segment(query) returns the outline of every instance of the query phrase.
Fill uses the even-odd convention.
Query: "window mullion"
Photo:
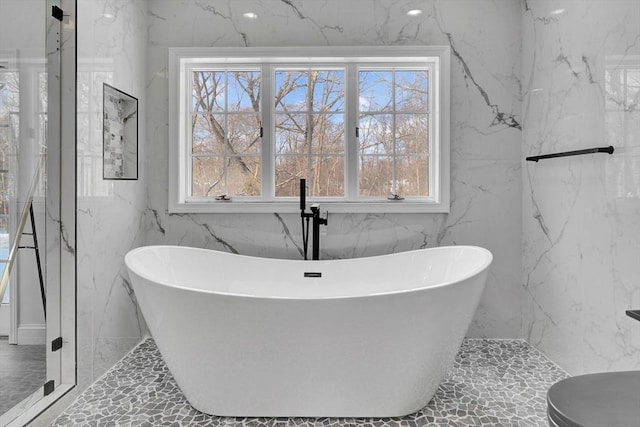
[[[356,129],[359,125],[358,96],[358,68],[356,64],[348,64],[346,71],[346,86],[345,90],[346,96],[345,125],[344,129],[345,135],[345,180],[345,195],[347,200],[354,200],[358,198],[359,179],[358,168],[358,147],[359,141],[356,135]]]
[[[224,93],[225,99],[223,117],[224,117],[223,140],[224,147],[223,154],[223,167],[224,185],[224,189],[223,194],[228,195],[230,194],[228,186],[229,182],[228,177],[228,171],[230,163],[230,142],[228,138],[229,132],[228,133],[229,119],[228,93],[229,81],[228,81],[230,72],[227,69],[224,73]]]
[[[262,199],[268,201],[272,201],[275,196],[275,158],[273,154],[275,151],[275,111],[273,90],[275,83],[272,66],[266,64],[261,67],[261,100],[260,98],[261,119],[263,130],[263,136],[261,142],[261,179]]]
[[[444,166],[438,160],[437,164],[434,160],[440,158],[440,153],[441,147],[439,143],[435,144],[436,140],[440,141],[440,135],[435,133],[440,131],[440,127],[439,123],[442,113],[439,109],[438,105],[439,101],[438,96],[440,96],[436,86],[439,82],[439,74],[435,73],[433,68],[428,68],[428,113],[427,117],[428,121],[428,160],[429,176],[428,174],[429,197],[440,198],[439,189],[441,188],[440,177],[440,168]]]
[[[397,184],[397,172],[396,137],[396,112],[396,72],[393,68],[391,73],[392,77],[391,91],[392,105],[392,127],[391,131],[392,145],[392,196],[398,195]]]
[[[188,151],[183,157],[185,162],[185,172],[183,179],[186,185],[186,190],[185,197],[192,197],[193,193],[192,171],[193,159],[193,130],[191,125],[194,113],[191,98],[193,91],[193,70],[189,67],[187,67],[185,74],[187,92],[187,96],[179,102],[186,102],[185,110],[190,113],[185,115],[185,127],[184,131],[189,142],[187,147]],[[181,149],[185,149],[184,145]]]

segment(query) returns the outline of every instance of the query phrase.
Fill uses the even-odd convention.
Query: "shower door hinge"
[[[63,345],[63,342],[62,337],[58,337],[51,342],[51,351],[54,352],[61,349]]]
[[[54,380],[48,380],[44,385],[44,396],[46,396],[50,394],[54,391],[55,387],[55,383]]]
[[[57,6],[53,5],[55,6],[52,6],[52,17],[60,21],[63,21],[64,13],[62,9]]]

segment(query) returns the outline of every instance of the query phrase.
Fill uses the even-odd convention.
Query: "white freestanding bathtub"
[[[486,249],[469,246],[441,247],[359,259],[308,261],[268,259],[186,247],[149,246],[131,250],[125,258],[134,290],[151,333],[168,367],[190,404],[199,411],[220,416],[388,417],[405,415],[419,410],[429,402],[454,359],[476,309],[493,255]]]

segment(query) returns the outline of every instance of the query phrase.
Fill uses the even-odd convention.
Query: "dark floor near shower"
[[[342,426],[357,427],[488,426],[546,426],[546,391],[555,382],[567,376],[565,372],[524,341],[516,340],[489,340],[473,339],[465,340],[452,367],[429,404],[419,412],[400,418],[375,419],[333,418],[235,418],[210,416],[195,411],[185,399],[163,361],[152,339],[147,339],[89,388],[54,422],[53,426],[74,426],[81,425],[104,426],[213,426],[236,427],[317,427]]]
[[[0,414],[4,413],[30,395],[44,385],[46,373],[46,353],[44,345],[10,345],[6,337],[0,337]]]

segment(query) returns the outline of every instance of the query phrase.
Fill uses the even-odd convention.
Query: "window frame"
[[[273,141],[275,109],[264,104],[273,100],[274,70],[286,67],[334,67],[339,64],[351,67],[345,70],[347,96],[345,106],[345,198],[316,197],[309,200],[323,204],[322,208],[333,213],[448,213],[450,208],[449,122],[450,118],[450,46],[383,46],[379,47],[299,47],[263,48],[169,48],[169,183],[168,212],[173,213],[280,213],[299,212],[298,197],[275,197],[275,161]],[[391,68],[416,64],[416,69],[431,64],[435,72],[430,78],[434,93],[430,93],[430,114],[436,124],[428,156],[433,157],[435,170],[430,178],[430,200],[409,198],[399,201],[363,198],[357,199],[358,142],[354,133],[359,120],[350,112],[359,112],[357,104],[358,82],[359,62],[364,69],[375,65]],[[190,112],[189,71],[211,64],[215,69],[241,67],[262,68],[261,103],[263,134],[269,143],[261,145],[262,194],[260,198],[252,197],[235,198],[231,201],[196,198],[187,196],[190,169],[184,160],[192,158],[188,152],[188,131],[185,118]]]
[[[221,155],[213,155],[206,153],[200,153],[186,152],[186,145],[193,140],[193,136],[189,130],[185,127],[182,131],[182,137],[186,139],[180,142],[185,148],[185,158],[183,161],[185,186],[184,203],[208,203],[212,201],[211,197],[205,197],[189,196],[193,191],[193,181],[190,177],[193,171],[193,157],[221,157],[225,160],[237,156],[232,156],[225,152]],[[206,71],[225,72],[227,80],[228,78],[228,73],[232,71],[250,71],[248,72],[262,71],[260,64],[242,64],[224,65],[213,67],[204,67],[201,63],[196,66],[191,66],[186,68],[187,75],[195,71]],[[216,112],[217,115],[224,115],[227,121],[229,115],[248,115],[252,113],[229,111],[228,106],[228,93],[225,93],[225,106],[224,110]],[[242,201],[263,201],[262,196],[243,196]],[[188,112],[187,117],[190,119],[192,115],[197,114],[192,107],[191,102],[188,102]],[[262,160],[264,156],[261,143],[260,148],[259,155],[250,154],[245,157],[258,157]],[[260,112],[262,115],[264,103],[261,95],[260,104]],[[225,185],[227,185],[226,178],[228,174],[228,169],[225,165]],[[187,86],[187,92],[191,93],[192,86]],[[261,175],[265,175],[261,166]],[[185,82],[185,86],[191,83]]]
[[[368,63],[363,66],[358,66],[355,71],[359,82],[359,72],[364,71],[378,70],[392,73],[392,87],[395,92],[395,76],[398,71],[409,70],[415,70],[428,71],[430,76],[435,76],[435,80],[429,76],[428,107],[428,112],[414,112],[408,113],[396,109],[395,94],[392,94],[393,104],[393,109],[385,111],[381,110],[365,111],[357,109],[357,125],[361,124],[359,119],[360,115],[378,116],[387,115],[392,117],[392,131],[397,131],[396,123],[399,116],[405,114],[427,114],[429,123],[428,130],[428,153],[437,152],[436,135],[439,126],[433,126],[434,116],[431,112],[436,111],[434,99],[438,95],[434,88],[439,76],[437,72],[433,72],[437,65],[425,66],[423,65],[397,62],[392,64],[386,63]],[[393,153],[380,155],[367,154],[363,157],[389,157],[393,158],[392,177],[396,172],[396,159],[403,157],[425,157],[416,153],[400,155],[396,153],[397,140],[393,141]],[[380,196],[368,196],[360,195],[360,183],[359,176],[355,176],[356,196],[360,200],[365,201],[376,202],[380,200]],[[422,203],[434,203],[422,196],[409,196],[405,194],[398,194],[404,199],[400,201],[412,201]],[[437,193],[433,180],[428,181],[429,195]],[[427,154],[429,168],[438,166],[432,162],[432,156]],[[357,99],[361,98],[359,83],[355,94]],[[355,154],[357,163],[354,167],[360,168],[359,155]],[[359,139],[355,149],[359,149]],[[434,92],[436,96],[431,96]]]

